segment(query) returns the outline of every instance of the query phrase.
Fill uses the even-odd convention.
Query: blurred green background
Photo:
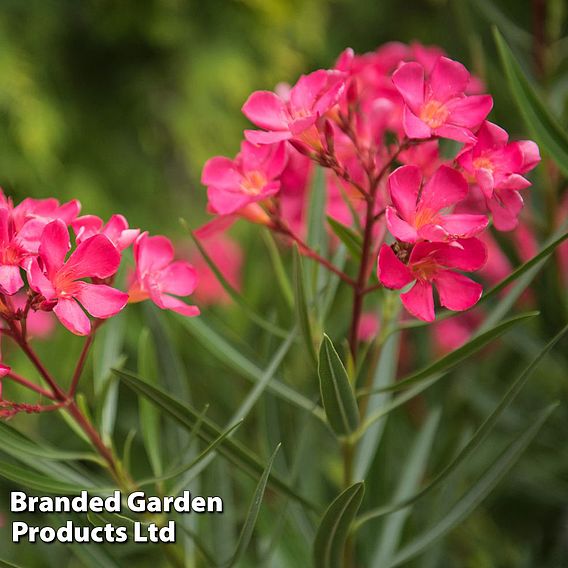
[[[362,53],[392,40],[437,44],[482,77],[496,100],[492,119],[506,127],[515,138],[527,136],[504,80],[491,35],[491,24],[497,24],[531,75],[539,82],[554,112],[567,117],[568,47],[565,1],[413,0],[243,0],[239,1],[127,0],[0,0],[0,185],[14,198],[55,196],[62,200],[80,198],[84,212],[107,217],[116,211],[125,214],[132,225],[182,239],[180,215],[197,224],[205,220],[205,191],[198,181],[204,160],[216,154],[235,154],[247,124],[239,109],[251,90],[273,88],[279,81],[294,81],[301,73],[330,65],[347,45]],[[568,567],[568,499],[567,410],[562,406],[518,469],[480,511],[453,534],[449,549],[436,549],[419,566],[431,567]],[[513,334],[487,362],[471,363],[451,387],[436,389],[433,395],[445,400],[444,430],[432,459],[436,472],[463,438],[493,407],[513,375],[565,319],[565,290],[555,290],[562,298],[541,290],[543,297],[536,303],[545,312],[542,322],[533,326],[531,335]],[[193,379],[198,377],[191,396],[202,402],[217,402],[211,414],[226,417],[235,408],[234,391],[222,386],[235,377],[173,326],[171,334]],[[559,354],[551,360],[502,429],[503,440],[521,424],[528,413],[555,398],[566,399],[566,358]],[[404,452],[397,440],[415,428],[412,419],[400,416],[387,431],[387,443],[375,466],[376,498],[396,480]],[[243,332],[242,315],[233,314],[216,324],[248,353],[267,355],[276,349],[258,330]],[[57,364],[69,370],[81,342],[60,332]],[[552,232],[552,211],[538,189],[533,203],[542,222],[541,238]],[[249,298],[264,296],[254,305],[272,305],[273,298],[262,295],[256,271],[248,266],[245,289]],[[122,407],[117,430],[122,442],[136,420],[134,403]],[[563,190],[553,172],[541,167],[537,176],[542,188],[555,181],[555,191]],[[135,350],[139,325],[130,329],[128,368],[136,368]],[[416,339],[417,360],[425,362],[433,359],[427,343]],[[254,251],[256,230],[240,226],[242,237]],[[304,363],[296,360],[284,377],[294,383]],[[283,557],[301,559],[281,566],[303,566],[304,550]],[[25,551],[29,566],[44,566],[33,551]],[[223,469],[213,475],[212,493],[219,492]],[[242,509],[252,489],[245,483],[246,491],[236,499]],[[67,556],[53,549],[49,566]],[[64,430],[46,433],[53,440],[62,440]],[[260,530],[270,528],[270,516],[266,516]],[[332,465],[327,480],[338,477]],[[427,521],[428,508],[417,522]],[[319,497],[324,488],[311,488]],[[410,413],[421,416],[419,405]],[[153,563],[152,557],[135,561]],[[177,384],[180,393],[188,386]]]

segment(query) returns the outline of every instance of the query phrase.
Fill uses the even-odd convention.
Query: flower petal
[[[405,106],[403,112],[403,126],[405,134],[412,139],[424,139],[429,138],[432,134],[431,128],[413,113],[408,106]]]
[[[174,250],[171,241],[163,236],[155,236],[151,237],[145,232],[140,235],[136,241],[134,247],[134,254],[137,272],[142,274],[162,269],[168,265],[173,260],[174,254]]]
[[[387,207],[385,214],[388,228],[394,237],[401,241],[409,243],[415,243],[418,239],[418,234],[416,229],[398,216],[395,209],[391,207]]]
[[[392,74],[392,81],[398,91],[403,98],[405,102],[415,114],[418,114],[424,101],[424,68],[418,63],[414,62],[410,62],[402,65]]]
[[[79,305],[74,299],[66,298],[60,298],[53,311],[64,326],[74,334],[82,336],[86,335],[90,332],[91,326],[90,321],[88,317]]]
[[[242,111],[249,120],[258,127],[271,131],[286,130],[287,126],[284,103],[275,93],[268,91],[256,91],[251,94],[243,106]]]
[[[163,292],[180,296],[186,296],[193,293],[197,285],[198,279],[197,272],[193,266],[187,262],[183,261],[177,261],[172,263],[163,270],[160,275],[160,287]]]
[[[483,288],[480,284],[461,274],[449,270],[445,270],[437,273],[434,280],[440,299],[440,303],[449,309],[455,311],[462,311],[470,308],[478,302],[483,292]]]
[[[470,75],[466,68],[460,63],[445,57],[440,57],[434,66],[430,78],[430,84],[432,91],[432,98],[441,102],[445,102],[451,98],[464,92],[468,84]]]
[[[24,284],[21,276],[20,267],[12,265],[0,265],[0,291],[5,294],[12,295],[22,288]]]
[[[469,238],[477,235],[487,227],[488,223],[488,219],[486,215],[468,214],[451,214],[442,217],[440,223],[447,233],[454,238]]]
[[[46,225],[43,231],[39,248],[39,255],[45,266],[48,277],[52,279],[65,262],[65,257],[71,247],[68,230],[66,224],[60,220],[54,220]]]
[[[475,129],[483,122],[493,107],[493,98],[489,95],[475,95],[466,97],[453,99],[447,103],[447,107],[450,112],[448,122],[455,125],[465,127],[469,129]]]
[[[454,205],[465,198],[468,192],[468,185],[463,175],[458,171],[450,167],[444,165],[439,167],[432,177],[423,188],[418,209],[426,209],[434,211],[439,211],[447,207]]]
[[[394,289],[398,289],[402,288],[414,280],[414,277],[409,269],[396,255],[390,246],[383,244],[380,250],[378,258],[377,277],[382,284],[388,288]]]
[[[120,264],[121,255],[111,241],[105,235],[97,234],[80,243],[70,257],[61,272],[62,276],[74,280],[87,277],[94,277],[103,279],[111,276],[116,273]]]
[[[411,165],[406,165],[398,168],[389,176],[388,181],[389,194],[394,205],[401,217],[408,221],[413,218],[416,211],[419,192],[422,179],[422,175],[418,167]]]
[[[432,285],[428,282],[418,280],[408,292],[401,294],[401,300],[406,309],[413,315],[421,320],[429,322],[434,321],[435,316]]]
[[[209,159],[204,165],[201,178],[201,183],[206,186],[215,186],[221,188],[226,188],[233,189],[239,186],[241,179],[241,175],[236,171],[234,162],[228,158],[219,156]]]
[[[93,284],[82,282],[77,282],[74,297],[78,300],[88,313],[94,317],[104,319],[115,315],[123,309],[128,300],[128,294],[106,285]]]

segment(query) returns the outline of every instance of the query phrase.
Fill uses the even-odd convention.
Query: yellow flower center
[[[427,257],[411,265],[411,269],[415,277],[419,280],[424,280],[429,281],[438,271],[438,264],[431,258]]]
[[[443,103],[435,100],[430,100],[422,107],[420,114],[420,119],[433,129],[440,127],[446,120],[449,115],[449,111]]]
[[[430,224],[434,222],[436,216],[436,212],[428,209],[418,210],[414,218],[414,224],[415,228],[420,228],[426,225]]]
[[[484,156],[480,156],[474,160],[473,161],[473,165],[475,169],[487,169],[491,171],[493,171],[494,166],[492,162],[488,157]]]
[[[254,171],[249,172],[244,176],[243,180],[240,185],[242,190],[246,193],[250,195],[258,195],[263,189],[267,182],[265,175],[255,169]]]

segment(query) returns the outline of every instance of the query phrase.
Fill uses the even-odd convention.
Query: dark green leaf
[[[467,443],[451,461],[423,488],[412,496],[407,498],[367,512],[357,522],[358,527],[366,522],[401,509],[415,502],[427,494],[453,473],[485,440],[499,419],[510,405],[543,359],[563,336],[568,332],[568,324],[543,348],[514,382],[507,391],[495,409],[485,420]]]
[[[297,246],[294,246],[294,294],[296,313],[298,324],[302,334],[306,348],[314,364],[316,359],[313,337],[308,309],[308,304],[305,291],[303,266],[301,257]]]
[[[342,562],[344,545],[352,522],[361,504],[365,490],[364,482],[358,482],[344,490],[330,505],[323,516],[317,532],[314,544],[314,568],[341,568]]]
[[[516,462],[536,435],[543,424],[558,405],[554,404],[542,411],[535,421],[531,421],[527,429],[507,447],[505,451],[493,462],[488,470],[483,475],[451,508],[437,524],[415,537],[399,551],[388,565],[388,568],[392,568],[409,561],[462,522],[491,492]]]
[[[222,429],[189,405],[181,403],[166,393],[148,384],[132,374],[119,370],[114,371],[126,385],[137,393],[145,397],[156,405],[167,415],[175,420],[188,431],[192,430],[197,420],[201,420],[201,426],[197,434],[205,443],[211,443],[222,434]],[[260,459],[241,444],[229,438],[225,438],[218,448],[218,452],[234,465],[252,477],[263,474],[264,467]],[[310,509],[317,510],[316,506],[301,496],[285,482],[272,473],[268,484],[275,490],[301,503]]]
[[[357,395],[362,396],[383,392],[399,390],[406,388],[422,381],[426,380],[433,375],[440,373],[444,374],[461,362],[507,331],[511,327],[535,317],[539,312],[530,312],[512,318],[479,335],[461,347],[453,351],[424,368],[399,381],[392,385],[378,389],[370,390],[362,390]]]
[[[353,390],[344,366],[330,338],[324,334],[319,354],[318,371],[322,401],[328,422],[336,434],[340,436],[350,434],[356,430],[359,424],[359,411]]]
[[[232,558],[228,563],[228,567],[234,566],[239,562],[246,550],[251,540],[262,502],[272,467],[280,446],[280,443],[274,451],[267,464],[257,485],[251,501],[243,527],[241,531],[235,552]]]
[[[233,300],[244,312],[252,321],[270,333],[283,337],[286,332],[267,320],[255,312],[236,289],[231,286],[213,260],[209,255],[195,234],[188,225],[186,221],[181,219],[182,224],[187,230],[203,258],[223,288]]]
[[[155,476],[160,476],[162,472],[161,443],[160,440],[160,418],[156,408],[146,400],[141,398],[139,401],[140,428],[145,447],[150,463],[153,472]],[[140,335],[138,345],[138,372],[140,377],[154,385],[158,385],[158,370],[157,359],[154,345],[149,328],[144,328]]]
[[[542,101],[534,88],[526,77],[514,55],[498,30],[494,27],[493,31],[501,61],[512,94],[527,127],[541,147],[546,151],[564,173],[568,176],[568,136],[562,127],[557,117],[552,116],[547,107]]]
[[[335,234],[345,245],[355,259],[361,259],[362,241],[360,236],[352,229],[340,223],[328,215],[327,220],[331,228]]]

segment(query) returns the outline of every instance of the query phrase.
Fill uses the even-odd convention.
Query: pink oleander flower
[[[336,105],[344,87],[344,74],[336,71],[319,70],[301,77],[298,81],[287,93],[281,90],[282,96],[270,91],[258,91],[251,94],[243,106],[242,111],[249,120],[264,131],[252,130],[245,131],[245,136],[248,141],[257,144],[269,144],[293,138],[299,139],[309,146],[319,148],[321,144],[315,125],[316,121]]]
[[[485,119],[492,107],[492,98],[488,95],[478,95],[468,96],[464,94],[470,79],[470,74],[463,65],[445,57],[440,57],[434,66],[428,80],[426,80],[424,66],[414,62],[402,64],[392,76],[393,83],[404,100],[403,125],[406,135],[412,139],[425,139],[434,136],[451,139],[461,142],[475,142],[474,132]]]
[[[74,231],[76,236],[76,241],[78,244],[97,234],[102,234],[108,237],[118,250],[122,251],[130,246],[140,233],[140,229],[130,229],[127,221],[125,217],[119,214],[116,214],[111,216],[107,223],[103,225],[103,220],[94,215],[85,215],[72,220],[70,224]]]
[[[241,272],[243,256],[240,246],[234,241],[225,235],[221,234],[209,240],[201,241],[202,246],[230,285],[238,291],[241,287]],[[197,302],[206,305],[220,304],[225,305],[230,303],[231,299],[199,251],[193,249],[188,258],[199,276],[200,285],[196,289],[194,295]]]
[[[457,158],[457,162],[470,177],[475,180],[486,198],[488,207],[492,213],[495,227],[499,230],[506,231],[514,229],[518,223],[518,216],[523,206],[523,200],[519,191],[530,186],[530,182],[522,175],[533,169],[540,161],[538,146],[533,141],[520,141],[509,143],[507,132],[493,123],[485,121],[477,133],[477,142],[473,145],[466,147]]]
[[[61,205],[57,199],[53,198],[40,199],[26,198],[21,203],[14,207],[11,198],[5,196],[0,188],[0,207],[9,210],[10,231],[13,235],[17,234],[17,239],[21,248],[30,253],[36,254],[43,230],[48,223],[56,219],[60,219],[68,224],[79,215],[81,205],[78,200],[72,200]]]
[[[223,157],[215,157],[207,161],[202,171],[202,183],[207,186],[207,191],[210,210],[214,213],[220,215],[231,215],[250,205],[273,196],[280,190],[280,182],[278,178],[284,169],[287,159],[285,143],[270,145],[257,146],[244,140],[241,145],[241,150],[234,160]]]
[[[436,243],[420,242],[415,245],[409,255],[408,264],[404,264],[390,246],[383,244],[380,250],[378,261],[378,278],[385,287],[392,289],[401,289],[412,283],[412,287],[401,295],[402,303],[411,314],[420,319],[429,322],[434,321],[435,317],[433,293],[433,285],[437,289],[441,305],[453,311],[462,311],[470,308],[477,303],[482,293],[482,286],[455,270],[461,270],[470,272],[480,269],[486,261],[487,254],[484,245],[477,239],[472,239],[462,239],[449,243]]]
[[[150,237],[147,232],[143,232],[136,240],[134,244],[134,257],[136,265],[134,279],[129,288],[128,294],[130,303],[134,303],[149,299],[162,309],[168,309],[189,317],[199,315],[199,308],[185,303],[175,296],[187,296],[195,290],[197,283],[197,272],[187,261],[174,261],[174,250],[170,240],[162,236]]]
[[[467,196],[468,188],[466,180],[458,171],[447,166],[441,166],[428,181],[422,186],[423,181],[421,171],[417,166],[408,165],[400,167],[389,176],[389,192],[393,205],[386,208],[386,219],[389,230],[397,239],[409,243],[414,243],[421,239],[436,242],[440,242],[458,238],[467,238],[477,235],[487,226],[487,217],[483,215],[465,214],[445,214],[444,210],[463,200]]]
[[[96,235],[80,243],[67,260],[65,258],[71,247],[68,230],[64,222],[60,219],[50,222],[44,229],[39,247],[38,257],[31,258],[27,264],[27,271],[30,287],[45,298],[43,305],[47,308],[53,306],[53,311],[63,325],[76,335],[87,335],[91,329],[91,323],[85,311],[95,318],[106,319],[118,313],[127,303],[128,295],[107,285],[88,283],[80,279],[87,278],[105,279],[114,275],[119,267],[121,257],[116,248],[105,235]]]
[[[31,233],[26,229],[30,227],[35,235],[36,230],[33,221],[25,224],[19,232],[16,231],[9,209],[2,207],[0,210],[0,291],[5,294],[9,295],[13,295],[23,287],[24,283],[21,274],[21,269],[24,265],[25,261],[32,253],[26,245],[26,236]]]

